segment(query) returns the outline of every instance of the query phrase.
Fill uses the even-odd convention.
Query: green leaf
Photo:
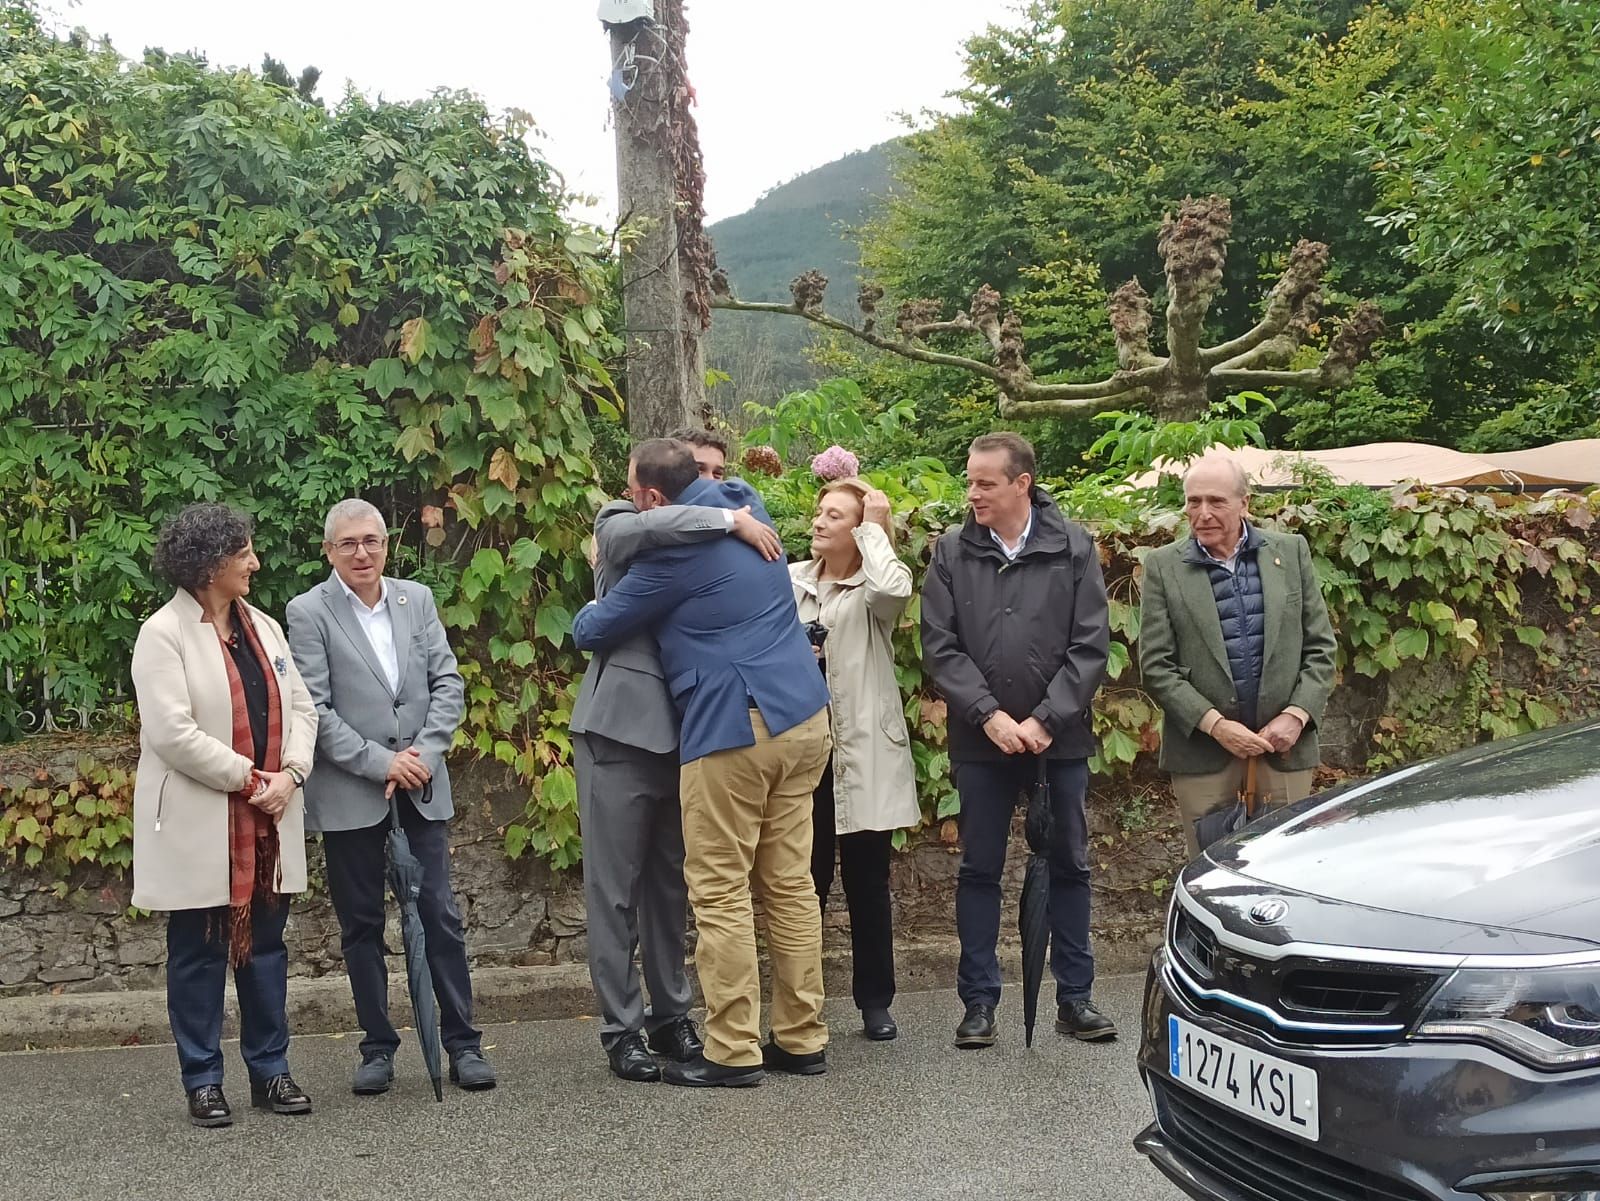
[[[541,783],[541,800],[546,809],[563,810],[572,810],[576,808],[577,800],[577,789],[574,775],[571,767],[557,767],[546,773]]]
[[[538,635],[554,645],[560,646],[570,633],[573,620],[572,614],[564,605],[554,601],[546,601],[538,610],[535,620],[535,630]]]
[[[1533,698],[1529,698],[1524,701],[1524,711],[1535,729],[1544,729],[1558,724],[1561,719],[1559,712],[1555,709]]]
[[[1430,643],[1428,631],[1414,627],[1407,627],[1395,633],[1393,642],[1396,654],[1402,659],[1426,659]]]
[[[508,551],[507,560],[511,565],[520,569],[529,570],[537,566],[543,556],[544,550],[534,539],[523,537],[512,543]]]
[[[434,433],[431,427],[410,427],[401,431],[394,442],[396,448],[407,462],[411,462],[423,455],[434,453],[436,449]]]
[[[367,367],[364,378],[364,387],[376,392],[380,399],[388,400],[393,393],[404,385],[406,378],[405,364],[399,358],[379,358],[372,361]]]
[[[511,429],[520,423],[523,416],[521,403],[515,395],[508,392],[493,391],[479,397],[479,409],[483,416],[496,430],[501,432]]]
[[[1108,675],[1113,679],[1120,679],[1130,662],[1130,653],[1128,647],[1120,641],[1112,641],[1109,646]]]
[[[1527,626],[1520,626],[1515,629],[1515,636],[1521,644],[1537,650],[1543,646],[1547,638],[1546,632],[1539,627]]]
[[[1138,743],[1124,729],[1112,728],[1104,733],[1101,738],[1101,748],[1103,756],[1110,762],[1133,763],[1138,753]]]

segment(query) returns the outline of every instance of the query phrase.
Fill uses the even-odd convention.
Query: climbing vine
[[[559,181],[527,144],[527,115],[493,116],[470,94],[444,93],[403,105],[350,94],[331,109],[267,79],[154,52],[132,63],[105,46],[51,38],[26,0],[0,0],[0,443],[0,740],[133,716],[126,668],[138,625],[166,596],[147,568],[155,529],[191,500],[225,500],[254,514],[261,562],[251,599],[271,613],[328,572],[318,553],[324,512],[341,497],[363,495],[380,505],[397,531],[392,568],[432,585],[467,677],[469,705],[459,742],[509,765],[528,791],[528,817],[507,829],[508,850],[534,849],[561,865],[577,860],[576,808],[566,744],[567,685],[579,665],[564,640],[588,577],[579,548],[596,499],[591,426],[615,420],[604,305],[610,296],[610,246],[564,219]],[[76,820],[108,827],[121,819],[54,778],[5,792],[0,848],[43,867]],[[73,812],[56,831],[63,788]]]

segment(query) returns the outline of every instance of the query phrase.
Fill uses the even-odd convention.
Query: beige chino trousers
[[[1171,781],[1185,836],[1188,859],[1193,860],[1200,852],[1193,824],[1206,814],[1236,802],[1245,774],[1245,760],[1233,759],[1227,767],[1216,773],[1172,774]],[[1280,807],[1308,796],[1312,792],[1314,771],[1281,772],[1273,768],[1262,758],[1257,758],[1256,783],[1258,812]]]
[[[725,1067],[754,1068],[762,1063],[760,1036],[761,1001],[752,889],[760,896],[766,918],[768,950],[773,969],[771,1031],[777,1045],[793,1054],[811,1054],[824,1048],[828,1032],[821,1015],[823,997],[820,912],[811,873],[813,795],[828,761],[831,743],[826,709],[774,738],[756,710],[751,711],[756,745],[713,753],[681,767],[681,793],[686,882],[698,932],[695,962],[708,1013],[705,1025],[706,1059]]]

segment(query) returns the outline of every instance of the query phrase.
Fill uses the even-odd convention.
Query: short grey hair
[[[1197,469],[1207,466],[1226,467],[1233,477],[1237,495],[1246,498],[1250,495],[1251,484],[1249,474],[1236,460],[1219,455],[1209,455],[1193,460],[1183,473],[1182,483],[1186,492],[1190,477]]]
[[[337,503],[330,509],[325,520],[324,533],[324,542],[332,544],[337,526],[343,522],[361,519],[369,519],[375,521],[382,532],[387,536],[388,526],[385,517],[377,507],[362,498],[348,498]]]

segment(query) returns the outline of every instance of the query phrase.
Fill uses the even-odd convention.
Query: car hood
[[[1600,940],[1600,720],[1481,746],[1301,802],[1216,845],[1208,854],[1218,865],[1261,883],[1369,908],[1590,941]]]

